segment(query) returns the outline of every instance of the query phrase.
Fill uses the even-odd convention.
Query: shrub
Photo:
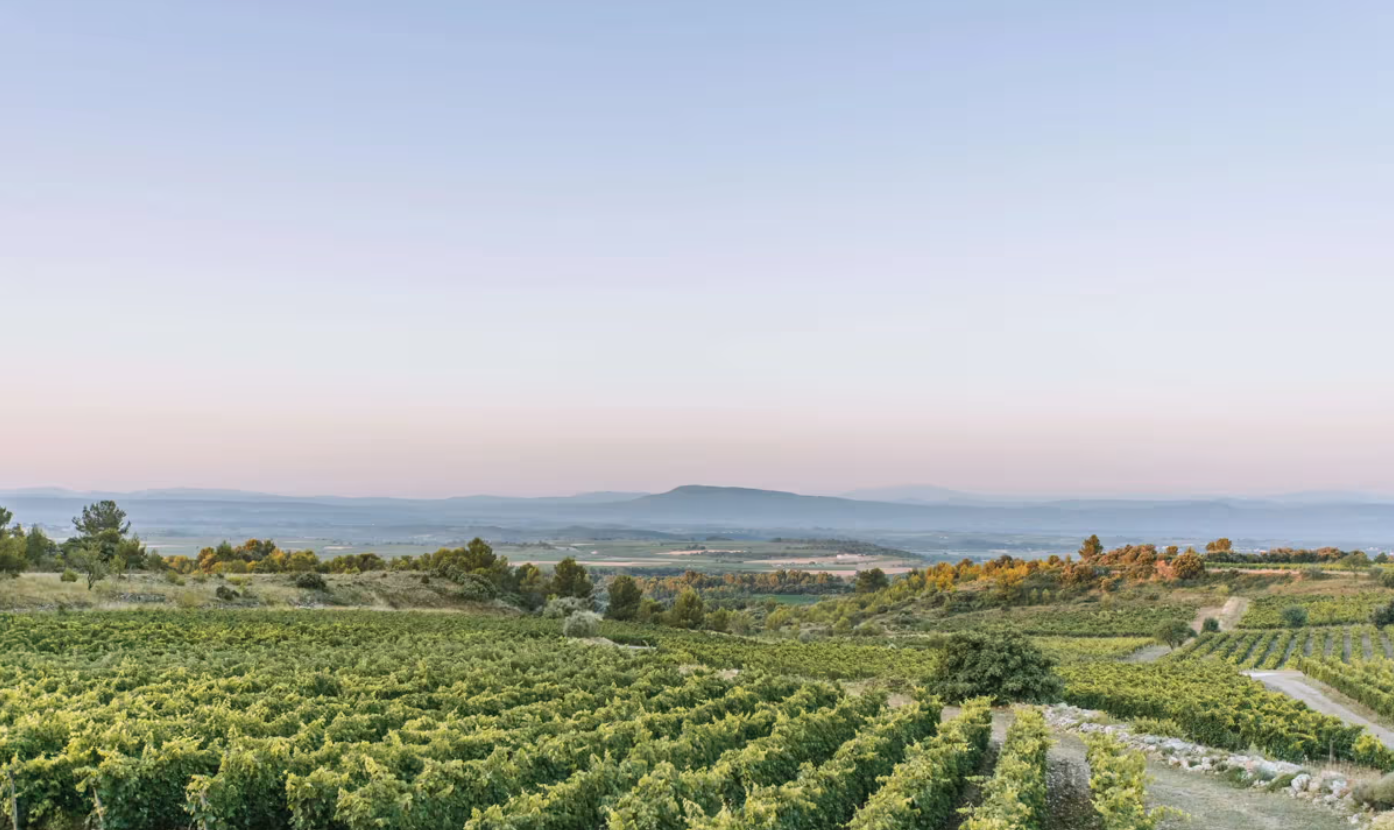
[[[1184,644],[1187,639],[1195,636],[1195,632],[1183,622],[1174,620],[1163,624],[1154,634],[1154,638],[1159,642],[1174,648]]]
[[[1394,601],[1386,605],[1378,607],[1373,611],[1371,620],[1374,625],[1381,628],[1394,624]]]
[[[78,573],[70,568],[66,568],[60,577],[60,581],[72,583],[78,581]]]
[[[548,601],[542,612],[542,617],[550,619],[563,619],[581,611],[590,611],[592,606],[589,598],[563,597],[554,597]]]
[[[163,572],[162,577],[166,582],[176,586],[182,586],[185,584],[185,580],[175,571],[171,570],[167,570]]]
[[[216,590],[215,594],[218,599],[224,601],[236,601],[239,597],[238,593],[234,590],[225,585],[220,585]]]
[[[1305,607],[1298,605],[1285,607],[1281,613],[1281,619],[1284,625],[1291,628],[1296,628],[1305,626],[1308,621],[1308,612]]]
[[[1171,719],[1162,719],[1143,717],[1132,720],[1132,729],[1136,734],[1178,738],[1184,739],[1188,737],[1182,726]]]
[[[1361,782],[1355,786],[1352,794],[1354,799],[1358,803],[1380,809],[1394,809],[1394,773],[1390,773],[1374,781]]]
[[[578,611],[565,618],[562,627],[562,632],[566,637],[587,638],[599,636],[601,617],[592,611]]]
[[[1055,663],[1024,635],[1014,631],[979,632],[966,631],[952,634],[944,640],[938,675],[926,680],[926,687],[951,702],[977,697],[989,697],[995,702],[1050,702],[1060,698],[1064,686],[1054,672]]]
[[[1352,756],[1354,761],[1359,764],[1381,770],[1387,770],[1394,769],[1394,751],[1385,746],[1383,742],[1368,732],[1363,732],[1355,742],[1352,749]]]
[[[1220,625],[1218,620],[1213,617],[1207,617],[1203,620],[1202,627],[1202,633],[1218,633],[1220,630]]]
[[[294,579],[293,583],[295,587],[303,590],[326,591],[328,586],[322,575],[316,572],[309,571],[298,574]]]

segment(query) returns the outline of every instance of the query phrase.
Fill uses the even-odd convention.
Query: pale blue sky
[[[21,2],[0,4],[0,333],[5,389],[0,485],[123,488],[182,485],[357,494],[549,493],[719,483],[826,492],[909,481],[1004,493],[1266,492],[1328,488],[1394,489],[1394,6],[1384,2],[915,3]]]

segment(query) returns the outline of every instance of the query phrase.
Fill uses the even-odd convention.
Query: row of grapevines
[[[1032,635],[1095,636],[1109,637],[1130,636],[1150,637],[1161,625],[1172,622],[1190,623],[1195,616],[1196,606],[1182,603],[1121,603],[1114,604],[1104,603],[1063,606],[1059,604],[1019,607],[962,613],[930,621],[932,629],[948,631],[994,627],[1006,627]]]
[[[1086,735],[1087,758],[1090,769],[1090,787],[1094,809],[1101,817],[1103,830],[1153,830],[1169,815],[1185,816],[1178,811],[1163,807],[1149,809],[1146,805],[1146,760],[1142,753],[1129,750],[1114,737],[1103,733]]]
[[[1394,717],[1394,661],[1383,660],[1371,661],[1358,660],[1348,664],[1334,658],[1310,657],[1298,661],[1298,668],[1305,674],[1330,686],[1387,717]]]
[[[941,727],[933,739],[911,747],[905,760],[895,767],[847,824],[848,830],[911,830],[944,826],[952,818],[967,778],[976,770],[987,747],[991,731],[991,707],[985,698],[964,703],[961,714]]]
[[[834,830],[847,822],[875,788],[877,780],[891,771],[904,756],[909,744],[933,736],[939,723],[941,707],[938,703],[917,701],[881,717],[879,721],[842,745],[830,760],[817,767],[805,766],[797,778],[776,786],[755,787],[738,809],[727,805],[713,820],[697,825],[712,830]]]
[[[1316,713],[1300,702],[1264,688],[1261,684],[1214,660],[1143,664],[1090,664],[1062,667],[1060,672],[1066,683],[1066,701],[1078,706],[1106,711],[1118,717],[1170,719],[1179,724],[1193,741],[1236,751],[1254,745],[1274,756],[1295,762],[1330,755],[1354,761],[1355,744],[1363,729],[1347,725],[1337,718]]]
[[[1041,711],[1034,708],[1023,708],[1018,711],[1014,722],[1008,731],[993,775],[985,785],[983,800],[971,813],[964,826],[965,830],[1040,830],[1048,816],[1047,799],[1047,755],[1051,742],[1049,731]]]
[[[835,709],[785,720],[767,737],[727,752],[709,766],[687,768],[673,761],[658,759],[646,769],[635,769],[632,787],[607,808],[609,830],[675,830],[715,814],[724,806],[741,806],[750,787],[776,785],[796,775],[801,764],[828,758],[884,704],[884,696],[871,695],[845,702]],[[468,830],[494,830],[498,823],[478,823]]]
[[[1151,637],[1074,637],[1050,636],[1033,638],[1034,642],[1058,663],[1113,661],[1122,659],[1156,642]]]

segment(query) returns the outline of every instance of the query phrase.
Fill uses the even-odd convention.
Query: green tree
[[[574,557],[568,557],[557,563],[553,572],[550,589],[552,595],[563,597],[589,598],[593,591],[593,586],[585,568],[577,562]]]
[[[131,526],[126,513],[113,501],[105,500],[83,508],[81,516],[72,519],[77,535],[65,543],[65,557],[77,551],[87,551],[83,556],[95,555],[101,563],[102,577],[109,573],[119,575],[123,574],[128,567],[140,567],[144,564],[145,550],[138,537],[130,535]],[[88,570],[89,575],[95,571]]]
[[[1057,700],[1063,692],[1063,684],[1054,671],[1055,663],[1026,636],[1016,631],[963,631],[946,636],[940,647],[941,657],[938,673],[924,681],[930,690],[950,702],[958,702],[969,698],[986,696],[998,703],[1018,701],[1043,703]]]
[[[18,577],[26,568],[28,564],[24,536],[0,536],[0,576],[11,577]]]
[[[101,552],[95,548],[77,547],[65,551],[64,558],[70,565],[85,575],[88,591],[92,590],[93,586],[108,575],[109,570]]]
[[[890,583],[889,579],[883,570],[879,568],[870,568],[872,569],[857,572],[855,580],[855,592],[861,594],[873,593],[888,588]]]
[[[637,617],[642,597],[642,591],[633,577],[626,575],[619,575],[614,578],[609,587],[609,604],[605,615],[611,619],[625,621],[633,620]]]
[[[1154,634],[1154,638],[1161,643],[1176,648],[1183,644],[1190,638],[1195,636],[1195,632],[1183,622],[1176,620],[1163,623]]]
[[[676,599],[672,607],[665,615],[665,622],[672,627],[691,629],[701,628],[705,619],[704,603],[700,596],[694,591],[686,588]]]
[[[1086,562],[1103,554],[1104,547],[1097,534],[1093,534],[1083,542],[1079,551],[1079,556]]]
[[[1308,612],[1306,608],[1300,605],[1292,605],[1283,609],[1280,616],[1285,626],[1292,628],[1298,628],[1307,625],[1308,619]]]
[[[13,513],[5,507],[0,506],[0,538],[7,538],[12,532],[8,526],[13,519]]]
[[[527,608],[536,609],[542,606],[546,601],[547,589],[547,579],[542,570],[532,563],[524,563],[516,569],[515,576],[517,591]]]
[[[1202,627],[1202,633],[1218,633],[1220,630],[1220,625],[1219,620],[1213,617],[1207,617],[1203,620]]]
[[[30,568],[36,568],[49,566],[55,563],[59,552],[59,546],[36,525],[31,525],[25,538],[26,555]]]

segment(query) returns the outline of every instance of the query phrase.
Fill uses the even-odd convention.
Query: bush
[[[1202,627],[1202,633],[1218,633],[1220,630],[1220,625],[1218,620],[1213,617],[1207,617],[1203,620]]]
[[[1298,628],[1307,625],[1308,619],[1308,612],[1305,607],[1298,605],[1285,607],[1281,613],[1281,619],[1284,625],[1291,628]]]
[[[951,703],[977,697],[990,697],[996,704],[1017,701],[1043,703],[1058,700],[1063,692],[1063,684],[1054,671],[1055,663],[1024,635],[1014,631],[981,632],[967,631],[952,634],[943,641],[939,675],[927,679],[925,686]]]
[[[1174,620],[1163,624],[1155,633],[1154,637],[1157,641],[1170,647],[1176,648],[1183,644],[1190,638],[1195,636],[1195,632],[1183,622]]]
[[[589,611],[578,611],[565,618],[562,627],[562,633],[568,637],[584,638],[597,637],[600,632],[601,617],[596,613]]]
[[[589,598],[566,597],[554,597],[548,601],[542,612],[542,617],[550,619],[562,619],[583,611],[591,611],[592,605]]]
[[[1377,627],[1383,628],[1390,625],[1394,625],[1394,601],[1386,605],[1377,607],[1372,614],[1372,623]]]
[[[1355,786],[1352,794],[1355,801],[1360,804],[1384,810],[1394,809],[1394,773],[1390,773],[1374,781],[1368,781],[1359,783]]]
[[[78,581],[78,573],[70,568],[66,568],[62,573],[59,581],[71,583]]]
[[[295,587],[303,590],[326,591],[328,586],[322,575],[316,572],[311,571],[298,574],[293,581]]]
[[[215,594],[217,598],[222,601],[236,601],[239,597],[238,593],[234,590],[225,585],[221,585],[216,589]]]

